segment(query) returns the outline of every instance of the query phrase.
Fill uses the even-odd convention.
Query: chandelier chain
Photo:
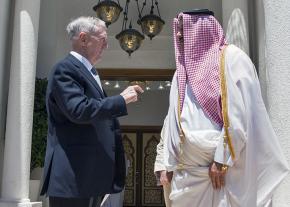
[[[142,14],[140,10],[139,1],[137,0],[136,1],[138,12],[138,21],[140,21],[142,17]]]
[[[141,16],[143,13],[143,11],[147,3],[147,0],[144,0],[143,5],[141,11]]]
[[[126,0],[125,11],[123,12],[124,16],[122,27],[122,31],[123,30],[127,28],[128,14],[128,9],[130,1],[131,0]]]
[[[155,3],[159,17],[161,18],[159,7],[158,2],[159,1],[155,0]]]
[[[151,0],[151,7],[150,14],[154,14],[154,0]]]

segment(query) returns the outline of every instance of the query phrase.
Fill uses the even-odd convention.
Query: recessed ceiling
[[[221,19],[222,6],[220,1],[204,0],[159,0],[159,7],[162,19],[166,22],[163,30],[160,35],[163,36],[171,36],[171,24],[172,20],[178,13],[182,11],[186,11],[197,8],[207,8],[214,11],[215,15],[220,21]],[[76,17],[83,15],[89,15],[94,16],[95,14],[92,8],[98,3],[98,0],[62,0],[64,1],[57,2],[58,6],[62,6],[65,11],[70,11],[63,14],[63,16],[69,15],[70,16],[64,19],[72,19],[72,14]],[[131,0],[129,6],[129,12],[128,17],[130,22],[131,19],[133,26],[141,31],[139,26],[136,22],[138,18],[138,13],[136,5],[136,0]],[[113,24],[108,28],[109,35],[114,36],[121,31],[123,14],[121,14],[120,18]],[[147,0],[147,5],[144,10],[143,14],[149,13],[149,10],[151,5],[151,1]],[[126,0],[119,0],[120,4],[124,9]],[[143,4],[144,0],[138,0],[140,7]]]

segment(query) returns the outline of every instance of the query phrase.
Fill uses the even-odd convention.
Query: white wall
[[[55,26],[57,25],[58,13],[59,13],[57,1],[54,0],[45,1],[41,1],[39,29],[38,42],[38,50],[37,61],[36,70],[37,68],[36,75],[38,77],[42,77],[42,78],[46,77],[50,70],[56,62],[58,60],[63,56],[57,58],[56,54],[57,52],[56,46],[58,39],[56,32],[57,27]]]
[[[286,0],[263,0],[265,15],[265,52],[266,71],[267,77],[266,81],[267,87],[267,91],[268,109],[271,120],[280,142],[283,150],[289,163],[290,160],[290,141],[289,137],[290,133],[290,83],[289,79],[290,75],[290,20],[290,2]],[[287,179],[284,180],[283,185],[280,186],[274,200],[274,207],[290,207],[290,175],[288,175]]]
[[[224,30],[226,33],[226,38],[230,44],[234,44],[249,54],[249,42],[248,23],[249,19],[248,14],[248,5],[247,0],[223,0],[222,2],[223,20],[223,26]]]

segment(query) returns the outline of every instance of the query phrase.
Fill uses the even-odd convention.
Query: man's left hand
[[[174,172],[168,172],[165,170],[164,170],[160,172],[160,183],[163,185],[169,185],[172,179],[173,173]]]
[[[223,170],[223,164],[217,163],[218,162],[214,162],[210,164],[209,169],[209,176],[210,178],[214,189],[220,189],[225,186],[225,176],[226,172],[227,171]]]

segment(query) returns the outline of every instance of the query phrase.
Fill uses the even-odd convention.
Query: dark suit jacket
[[[57,64],[56,64],[49,78],[47,89],[46,100],[48,115],[48,128],[47,145],[44,170],[44,179],[41,194],[47,194],[48,196],[84,198],[103,195],[107,193],[116,193],[123,189],[125,182],[125,168],[124,151],[122,143],[118,120],[116,118],[127,114],[126,103],[121,95],[106,97],[93,77],[83,64],[77,60],[74,56],[69,55]]]

